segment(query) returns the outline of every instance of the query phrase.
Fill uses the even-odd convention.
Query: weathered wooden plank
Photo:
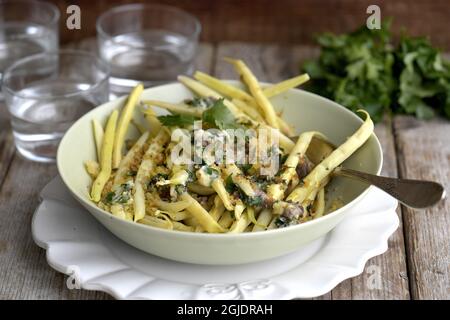
[[[450,299],[450,201],[447,199],[436,206],[427,210],[419,211],[403,208],[403,216],[410,281],[412,299]],[[428,121],[420,121],[408,116],[396,117],[394,124],[400,177],[433,180],[442,183],[447,191],[450,189],[450,124],[447,120],[439,119]]]
[[[95,299],[108,297],[106,294],[76,290],[69,291],[66,287],[65,276],[56,272],[47,265],[45,257],[45,251],[36,246],[31,236],[31,221],[33,213],[38,203],[38,194],[45,184],[56,175],[56,167],[52,165],[45,165],[26,161],[16,154],[0,192],[0,280],[0,299],[43,299],[90,298]]]
[[[14,155],[15,151],[11,129],[9,122],[9,118],[5,111],[0,118],[0,188],[7,173],[9,167]],[[1,108],[5,109],[7,107],[0,103]]]
[[[408,299],[409,296],[402,225],[389,241],[389,251],[383,255],[373,258],[367,263],[365,271],[359,276],[345,281],[331,292],[318,299]],[[214,71],[215,75],[224,78],[236,79],[237,75],[231,66],[221,59],[226,56],[240,58],[247,63],[261,81],[275,82],[295,75],[300,72],[300,62],[317,56],[317,48],[305,46],[278,46],[272,45],[264,46],[255,44],[239,43],[221,43],[217,49],[217,56]],[[382,145],[385,158],[383,174],[391,176],[397,176],[397,168],[393,136],[391,130],[390,122],[384,122],[376,126],[376,131]],[[375,271],[380,273],[380,287],[371,285]],[[401,212],[398,208],[398,213],[401,221]]]
[[[347,279],[334,288],[331,292],[331,299],[334,300],[349,300],[353,299],[353,283],[354,279]],[[362,275],[358,276],[362,278]]]
[[[396,209],[400,220],[400,225],[397,231],[393,234],[389,240],[389,250],[384,254],[370,259],[366,265],[364,272],[359,276],[348,280],[333,290],[332,295],[334,299],[375,299],[410,299],[409,293],[405,250],[402,222],[402,214],[400,206]],[[384,161],[382,173],[384,175],[394,177],[398,176],[393,135],[392,130],[391,121],[387,118],[385,121],[377,124],[375,130],[383,148]],[[348,294],[349,288],[351,294],[349,298]],[[341,291],[347,291],[345,294]]]

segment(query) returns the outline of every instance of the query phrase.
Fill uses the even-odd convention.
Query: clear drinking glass
[[[11,123],[16,146],[19,152],[28,159],[43,162],[53,162],[55,158],[57,147],[64,133],[75,120],[96,106],[108,101],[109,92],[108,88],[109,68],[106,64],[94,55],[86,52],[78,51],[63,50],[58,52],[43,53],[24,58],[17,61],[5,71],[3,79],[3,92],[7,106],[11,116]]]
[[[178,74],[191,74],[193,70],[192,62],[196,52],[201,26],[198,20],[188,13],[173,7],[160,5],[132,4],[113,8],[100,16],[97,21],[97,35],[99,51],[101,58],[108,63],[111,69],[110,86],[112,97],[129,93],[130,88],[141,82],[146,86],[151,86],[176,80]]]
[[[40,2],[28,0],[0,0],[0,87],[3,72],[7,67],[20,58],[45,51],[54,51],[58,49],[58,25],[60,14],[58,8],[52,4],[45,2]],[[2,97],[0,93],[0,101]]]

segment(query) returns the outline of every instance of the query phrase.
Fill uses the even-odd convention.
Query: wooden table
[[[8,119],[4,109],[0,116],[0,299],[110,299],[109,295],[103,293],[83,290],[68,290],[66,286],[66,276],[55,271],[47,265],[44,251],[33,242],[31,235],[31,219],[39,200],[38,195],[43,186],[57,174],[55,165],[38,164],[22,159],[15,150]],[[389,241],[389,250],[384,254],[369,260],[363,273],[357,277],[346,280],[330,292],[315,299],[450,299],[450,202],[446,200],[435,207],[421,212],[416,212],[401,206],[396,210],[402,224]],[[383,175],[435,180],[444,184],[450,190],[450,122],[440,119],[424,122],[405,116],[399,116],[376,125],[376,132],[382,144],[384,155]],[[228,42],[215,45],[201,44],[196,60],[196,68],[222,78],[237,78],[232,68],[221,60],[224,56],[238,57],[245,60],[261,81],[275,82],[297,74],[300,61],[318,54],[316,49],[303,46],[281,46]],[[90,50],[96,46],[92,39],[70,46]],[[373,286],[378,269],[381,287]]]

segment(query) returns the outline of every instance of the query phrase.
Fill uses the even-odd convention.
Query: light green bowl
[[[104,122],[113,109],[121,108],[125,100],[125,96],[114,101],[103,104],[82,117],[67,131],[58,149],[57,162],[59,173],[67,187],[77,200],[105,227],[118,237],[129,244],[146,252],[166,258],[184,262],[204,264],[236,264],[254,262],[272,258],[286,254],[324,235],[335,227],[346,215],[349,208],[359,201],[363,201],[369,187],[353,180],[342,178],[334,178],[328,188],[328,200],[338,197],[346,204],[339,209],[321,218],[302,224],[285,228],[253,233],[233,234],[211,234],[170,231],[122,220],[98,208],[89,198],[91,179],[85,171],[84,164],[86,160],[96,159],[91,120],[95,119]],[[294,125],[298,133],[315,129],[325,134],[334,144],[339,145],[362,124],[362,120],[347,109],[325,98],[298,89],[294,89],[272,99],[273,104],[283,111],[283,116],[286,121]],[[378,139],[373,134],[368,141],[345,162],[344,166],[374,174],[379,174],[382,164],[382,152]],[[192,97],[191,93],[180,84],[169,84],[148,89],[143,92],[142,98],[175,102]],[[135,118],[142,118],[137,109]],[[139,134],[130,130],[130,136]],[[229,82],[238,85],[236,81]]]

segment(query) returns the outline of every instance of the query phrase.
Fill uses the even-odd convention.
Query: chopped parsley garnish
[[[242,170],[245,175],[247,175],[249,170],[252,168],[252,164],[243,164],[239,166],[241,170]]]
[[[266,157],[271,158],[278,155],[278,156],[282,155],[282,151],[276,146],[274,145],[267,149]]]
[[[267,189],[268,185],[276,181],[275,180],[275,179],[268,176],[255,176],[257,177],[252,177],[252,181],[256,183],[257,187],[261,190],[264,191]]]
[[[150,189],[155,186],[156,186],[157,182],[165,180],[166,180],[170,177],[166,174],[162,173],[157,173],[159,174],[154,175],[150,180],[148,184],[148,188]]]
[[[225,183],[225,189],[226,189],[228,193],[232,193],[236,191],[237,191],[237,187],[233,181],[231,175],[230,175],[226,178]]]
[[[122,190],[129,191],[132,189],[132,183],[124,183],[126,184],[122,184],[121,187],[124,189]]]
[[[110,192],[106,194],[105,198],[105,202],[112,205],[113,204],[126,204],[131,198],[132,183],[124,183],[117,187],[116,190]]]
[[[209,175],[214,179],[218,178],[219,175],[219,171],[215,169],[208,166],[205,167],[205,172]]]
[[[196,172],[197,182],[201,185],[208,187],[210,187],[213,182],[220,176],[220,172],[217,170],[207,165],[204,165],[199,168]]]
[[[230,194],[237,193],[237,196],[246,204],[250,206],[259,207],[264,207],[265,205],[265,194],[263,193],[253,197],[250,197],[243,192],[233,181],[231,175],[226,178],[225,183],[225,188]]]
[[[228,129],[236,129],[239,127],[236,123],[236,119],[228,108],[224,105],[223,98],[215,101],[212,107],[203,112],[202,117],[203,123],[212,128],[217,128],[221,130]]]
[[[170,185],[157,185],[158,182],[163,181],[169,179],[169,175],[162,173],[158,173],[152,177],[148,183],[147,188],[147,190],[153,192],[157,192],[161,199],[165,201],[166,200],[170,199]]]
[[[276,217],[275,224],[277,227],[278,228],[288,227],[291,222],[291,220],[286,217],[282,216],[281,216],[277,218]]]
[[[203,112],[202,117],[203,124],[207,127],[212,128],[216,128],[221,130],[230,129],[236,129],[240,127],[236,122],[235,118],[229,109],[223,103],[224,99],[220,99],[212,101],[212,106],[207,109]],[[192,125],[195,121],[200,119],[193,116],[187,115],[178,115],[170,115],[158,116],[159,121],[165,126],[180,126],[180,127]],[[200,100],[194,100],[198,102],[191,102],[197,104],[198,104]]]
[[[195,107],[204,108],[208,108],[212,105],[213,105],[216,100],[216,99],[212,97],[208,97],[204,98],[194,97],[196,98],[185,100],[185,103],[190,106]]]
[[[186,192],[187,191],[187,187],[185,185],[179,184],[175,186],[175,192],[179,195],[180,195]]]
[[[181,126],[179,127],[185,126],[192,125],[194,121],[199,120],[196,117],[188,115],[181,115],[177,114],[179,115],[170,115],[158,116],[158,120],[165,126]]]
[[[187,182],[192,182],[196,180],[196,176],[193,171],[189,170],[186,170],[186,171],[188,174],[188,178]]]
[[[286,154],[284,155],[280,154],[279,164],[284,164],[284,163],[287,159],[289,155],[290,154]]]
[[[243,202],[248,205],[251,206],[258,207],[262,207],[264,204],[264,200],[263,196],[259,195],[252,197],[247,196],[245,193],[241,192],[240,193],[241,197]]]

